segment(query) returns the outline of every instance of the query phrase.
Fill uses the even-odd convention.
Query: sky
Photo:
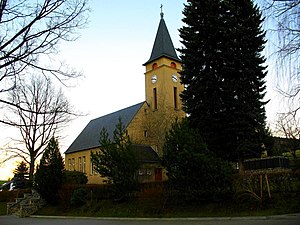
[[[69,146],[75,139],[87,124],[90,120],[138,103],[145,100],[145,89],[144,76],[145,68],[141,65],[149,59],[160,19],[160,6],[163,5],[164,18],[175,48],[180,48],[179,28],[183,26],[182,19],[182,9],[183,11],[185,0],[148,0],[144,1],[136,0],[119,1],[96,0],[89,0],[91,11],[89,17],[89,22],[86,28],[80,31],[80,36],[76,41],[68,43],[62,43],[60,47],[60,54],[56,56],[78,71],[82,71],[83,76],[72,83],[76,85],[71,88],[64,88],[63,90],[75,110],[80,112],[85,115],[76,119],[67,127],[63,131],[60,135],[60,147],[62,153],[66,151]],[[267,107],[267,114],[271,119],[275,113],[273,109],[275,103],[272,99],[274,85],[272,76],[268,75],[267,81],[268,89],[268,96],[271,100]],[[0,169],[0,181],[13,176],[12,171],[16,166],[17,162],[11,162],[3,165]],[[1,133],[0,140],[7,140],[5,134],[12,134],[8,127],[3,127]]]

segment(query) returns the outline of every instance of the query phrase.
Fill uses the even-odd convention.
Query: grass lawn
[[[2,215],[6,215],[7,213],[7,203],[5,202],[0,202],[0,217]]]
[[[195,202],[190,204],[180,204],[173,203],[169,205],[162,201],[153,199],[133,200],[128,202],[116,203],[109,200],[102,200],[98,202],[90,203],[90,202],[80,207],[76,208],[66,207],[61,205],[56,207],[52,206],[47,206],[36,213],[39,215],[49,215],[72,216],[101,217],[225,217],[248,216],[264,216],[300,212],[300,197],[283,202],[271,202],[264,206],[262,206],[256,202],[251,202],[247,204],[242,203],[238,204],[235,202],[213,202],[196,204]]]
[[[0,217],[2,215],[6,215],[7,211],[6,210],[6,204],[8,203],[4,202],[0,202]],[[0,180],[0,186],[5,183],[8,181],[6,181]]]
[[[104,217],[227,217],[250,216],[264,216],[280,214],[284,214],[300,212],[300,193],[295,193],[292,195],[277,197],[279,196],[273,195],[271,201],[263,205],[252,199],[245,199],[237,201],[217,202],[194,202],[187,204],[182,204],[177,201],[167,202],[162,199],[156,198],[150,198],[134,199],[130,201],[118,203],[111,200],[100,200],[91,202],[89,201],[85,204],[77,208],[71,207],[69,203],[62,204],[55,206],[47,206],[39,210],[36,214],[39,215],[64,216]],[[6,202],[0,202],[0,215],[6,215]]]
[[[7,181],[0,180],[0,185],[1,185],[7,182]]]

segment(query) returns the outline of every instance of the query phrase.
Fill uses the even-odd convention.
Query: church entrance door
[[[155,181],[162,181],[162,169],[160,168],[156,168],[155,171]]]

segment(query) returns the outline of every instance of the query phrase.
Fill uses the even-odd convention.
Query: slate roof
[[[144,163],[158,163],[160,160],[158,155],[151,146],[145,145],[139,145],[133,144],[132,147],[132,149],[138,161]]]
[[[65,154],[76,152],[89,149],[95,148],[100,146],[99,141],[100,135],[100,131],[105,127],[109,134],[109,137],[112,138],[113,136],[113,132],[117,123],[119,118],[121,117],[122,122],[125,127],[127,127],[144,103],[142,102],[137,104],[120,110],[104,116],[91,120],[83,130],[69,147],[66,151]]]
[[[161,18],[157,32],[155,40],[150,58],[147,62],[142,65],[144,65],[153,61],[163,56],[173,59],[177,61],[181,61],[178,57],[177,55],[174,47],[169,33],[165,22],[163,18],[163,14],[161,14]]]

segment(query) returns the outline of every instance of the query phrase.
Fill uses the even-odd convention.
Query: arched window
[[[171,62],[171,66],[172,68],[176,68],[176,64],[173,62]]]
[[[152,69],[156,69],[158,67],[157,63],[153,63],[152,68]]]

